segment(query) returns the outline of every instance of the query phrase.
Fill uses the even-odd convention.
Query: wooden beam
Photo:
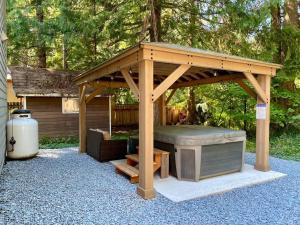
[[[116,78],[120,78],[124,79],[124,76],[122,75],[117,75],[113,76]],[[135,81],[138,81],[138,77],[133,77],[132,75],[132,79]]]
[[[86,87],[86,85],[82,85],[80,89],[81,90],[80,94],[80,98],[79,102],[81,105],[83,101],[85,101]]]
[[[96,89],[101,88],[129,88],[128,84],[124,81],[125,82],[113,81],[96,81],[94,82],[89,82],[88,84],[92,87]]]
[[[256,123],[256,160],[255,169],[262,171],[268,171],[270,170],[269,161],[269,135],[270,113],[270,90],[271,80],[270,76],[258,75],[257,81],[262,89],[263,91],[266,96],[266,102],[262,101],[261,97],[257,97],[257,103],[261,105],[258,105],[263,108],[265,105],[265,118],[257,118]]]
[[[88,97],[87,96],[85,101],[87,105],[93,98],[102,93],[103,93],[104,89],[100,88],[98,89],[97,89],[93,92],[92,92]]]
[[[136,99],[139,99],[139,90],[136,84],[130,75],[128,69],[121,69],[121,72],[128,85],[130,88],[130,89],[133,93]]]
[[[189,77],[185,75],[181,76],[186,80],[189,81],[191,81],[194,80]]]
[[[257,94],[246,84],[245,84],[243,80],[235,80],[236,83],[242,88],[251,96],[256,99],[257,98]]]
[[[167,105],[175,93],[177,89],[172,89],[171,93],[170,94],[167,99],[165,104]]]
[[[137,193],[145,199],[150,199],[155,197],[155,193],[153,185],[153,103],[152,99],[153,85],[153,61],[145,60],[139,63],[139,91],[140,95],[139,110],[139,170],[139,182],[137,190]]]
[[[254,77],[252,73],[246,72],[244,74],[245,76],[248,80],[253,86],[257,94],[261,99],[262,100],[266,103],[267,102],[267,98],[265,93],[262,88],[259,84],[255,77]]]
[[[207,84],[211,84],[220,82],[225,81],[233,81],[244,78],[245,77],[241,74],[235,74],[231,75],[227,75],[212,77],[204,79],[195,80],[190,82],[186,82],[175,84],[170,87],[172,89],[174,89],[182,87],[189,87],[194,86]]]
[[[160,120],[160,125],[162,126],[166,126],[166,97],[165,93],[161,95],[159,99]]]
[[[85,153],[86,151],[86,104],[85,100],[84,100],[80,102],[79,109],[79,138],[80,142],[79,151],[81,153]],[[85,84],[84,86],[80,86],[80,91],[79,89],[80,96],[84,96],[85,97],[84,93],[85,91]]]
[[[193,67],[207,68],[209,69],[226,70],[236,72],[250,72],[256,74],[275,76],[276,70],[282,67],[281,65],[275,64],[234,56],[215,53],[190,51],[183,48],[178,49],[158,46],[155,46],[150,43],[145,43],[147,44],[143,44],[144,52],[144,59],[150,59],[156,62],[168,63],[177,64],[188,64],[193,65]]]
[[[198,74],[204,78],[209,78],[210,76],[201,71],[199,71],[195,74]]]
[[[125,68],[136,65],[141,59],[142,53],[142,49],[140,49],[137,45],[136,47],[129,49],[122,53],[114,57],[100,65],[93,68],[79,75],[74,78],[74,82],[78,85],[86,82],[90,82],[94,80],[113,73],[117,71],[120,71],[120,69]]]
[[[167,90],[171,87],[173,83],[186,72],[191,66],[189,65],[181,65],[173,72],[157,87],[155,89],[153,92],[153,101],[155,101]]]
[[[202,79],[200,78],[195,74],[188,74],[195,79]]]

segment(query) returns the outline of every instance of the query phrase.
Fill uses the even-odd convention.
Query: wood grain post
[[[79,110],[79,135],[80,145],[79,152],[81,153],[85,153],[86,151],[86,103],[85,99],[84,99],[80,101]],[[80,92],[79,96],[84,96],[85,94],[85,86],[80,86],[80,88],[79,92]]]
[[[160,175],[162,179],[165,178],[167,178],[169,175],[169,153],[163,153],[161,157],[161,171]]]
[[[256,160],[255,169],[262,171],[268,171],[270,170],[269,161],[269,135],[270,113],[270,91],[271,77],[269,76],[264,75],[260,75],[256,78],[260,86],[265,93],[266,99],[266,103],[258,96],[257,99],[257,103],[260,104],[266,104],[266,115],[266,119],[257,119],[256,122]]]
[[[140,95],[139,110],[139,183],[137,189],[137,193],[145,199],[150,199],[155,197],[155,194],[153,186],[153,106],[153,95],[152,97],[153,89],[153,61],[147,60],[142,60],[139,65],[139,91]]]
[[[166,98],[165,93],[161,95],[159,99],[159,103],[160,117],[160,125],[162,126],[166,126]]]

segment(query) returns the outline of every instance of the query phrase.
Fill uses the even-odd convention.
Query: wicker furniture
[[[87,135],[87,154],[89,155],[98,161],[103,162],[105,162],[113,160],[124,159],[126,154],[127,154],[127,140],[105,140],[102,132],[94,130],[88,130]]]

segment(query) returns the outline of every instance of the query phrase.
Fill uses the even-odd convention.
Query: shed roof
[[[11,75],[13,82],[13,87],[15,92],[18,97],[23,96],[63,96],[78,95],[78,89],[72,80],[78,73],[74,72],[59,71],[55,70],[36,68],[10,66]]]

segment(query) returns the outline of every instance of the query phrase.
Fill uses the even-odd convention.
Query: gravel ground
[[[172,202],[158,193],[157,198],[153,200],[145,201],[135,194],[136,186],[129,183],[127,179],[115,174],[113,166],[109,163],[99,163],[86,155],[78,155],[76,147],[71,149],[49,150],[41,150],[37,158],[24,161],[9,161],[5,167],[0,180],[0,224],[111,224],[231,224],[247,224],[251,225],[274,224],[300,224],[300,163],[271,158],[272,169],[289,175],[273,182],[235,190],[230,192],[199,199],[176,203]],[[246,154],[246,162],[254,164],[254,154]]]

